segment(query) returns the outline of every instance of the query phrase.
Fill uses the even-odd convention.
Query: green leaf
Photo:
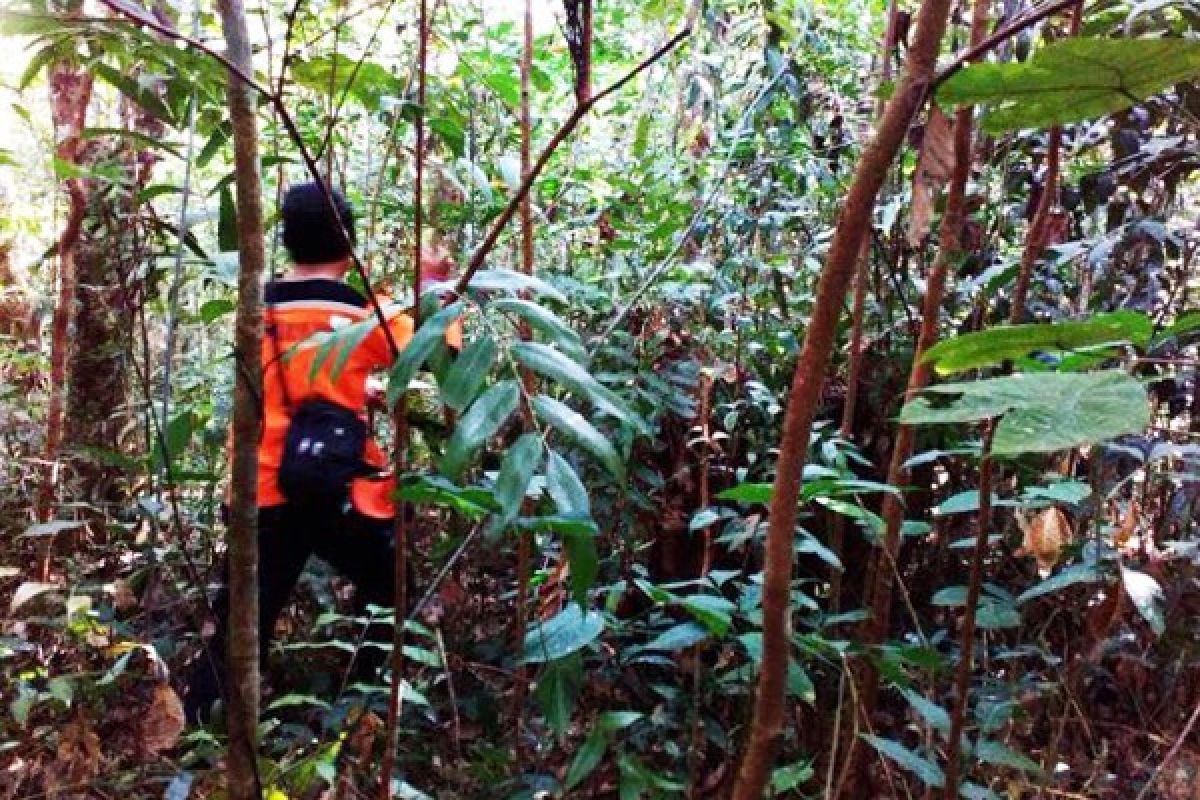
[[[1045,45],[1024,63],[980,63],[965,67],[940,86],[937,93],[938,102],[949,105],[982,105],[987,109],[981,122],[988,134],[1023,128],[1037,128],[1095,118],[1127,107],[1200,73],[1200,42],[1174,38],[1148,39],[1104,39],[1076,37]]]
[[[1002,800],[999,795],[986,787],[965,780],[959,788],[959,796],[967,800]]]
[[[496,356],[496,344],[490,336],[481,336],[465,346],[454,361],[440,384],[442,400],[449,407],[460,413],[475,399],[488,375]]]
[[[535,433],[527,433],[518,438],[506,453],[496,481],[495,496],[502,509],[490,524],[490,530],[495,533],[508,526],[517,516],[534,472],[538,465],[542,451],[541,437]]]
[[[328,371],[330,379],[336,381],[353,350],[360,345],[370,332],[378,326],[377,320],[373,316],[355,323],[333,331],[329,339],[329,344],[337,348]],[[326,356],[314,357],[314,366],[320,363]]]
[[[1128,310],[1095,315],[1085,320],[1037,324],[999,326],[964,335],[937,343],[922,356],[922,362],[932,364],[940,375],[994,365],[1039,351],[1069,351],[1123,342],[1145,345],[1154,329],[1151,321],[1143,314]]]
[[[608,745],[608,735],[602,727],[597,726],[592,728],[587,737],[573,758],[564,778],[564,789],[569,791],[590,775],[599,764]]]
[[[771,790],[777,794],[787,794],[792,792],[798,787],[811,779],[815,774],[811,761],[801,761],[787,766],[775,768],[772,773],[771,780]]]
[[[703,626],[693,622],[686,622],[671,627],[657,636],[645,645],[646,649],[652,650],[673,651],[684,649],[704,640],[710,635]]]
[[[202,322],[209,324],[223,316],[234,311],[235,307],[232,301],[226,298],[217,298],[209,300],[202,304],[199,310],[199,315]]]
[[[727,599],[718,595],[704,594],[693,594],[681,598],[681,605],[710,632],[717,636],[721,636],[728,630],[733,612],[737,609],[736,605]]]
[[[439,471],[456,481],[471,455],[496,433],[517,407],[520,394],[517,382],[509,380],[497,383],[484,392],[459,420],[439,462]]]
[[[546,474],[546,483],[547,491],[559,512],[565,515],[581,515],[590,517],[590,504],[587,491],[574,469],[564,457],[555,451],[551,451],[548,456]]]
[[[597,723],[600,728],[608,732],[613,732],[624,729],[645,716],[643,713],[634,711],[608,711],[600,714],[597,719]]]
[[[518,517],[517,522],[518,527],[524,530],[535,532],[553,532],[564,536],[581,535],[594,536],[599,532],[596,524],[590,517],[581,515],[542,515],[531,517]]]
[[[369,61],[360,61],[337,53],[334,57],[320,56],[309,59],[296,59],[291,62],[292,76],[297,84],[320,94],[329,95],[331,88],[337,97],[346,94],[369,110],[378,110],[383,96],[400,95],[403,91],[403,83],[380,64]]]
[[[951,731],[951,721],[949,713],[943,708],[912,689],[901,689],[901,693],[912,708],[935,730],[947,737]]]
[[[227,186],[221,189],[219,193],[218,240],[218,250],[222,252],[232,252],[239,250],[239,245],[237,233],[236,208],[231,189]]]
[[[533,693],[534,698],[551,729],[560,734],[564,733],[569,725],[572,712],[583,682],[583,673],[582,660],[577,653],[549,662],[538,677]]]
[[[1021,623],[1020,615],[1016,608],[1008,601],[1000,601],[982,597],[977,607],[976,614],[976,626],[982,630],[995,630],[1020,627]]]
[[[999,741],[988,739],[980,739],[974,747],[974,755],[981,762],[1008,767],[1027,772],[1037,773],[1041,772],[1040,766],[1027,756],[1011,749]]]
[[[598,555],[593,531],[571,530],[562,534],[563,546],[567,557],[572,597],[582,606],[586,603],[588,589],[594,584],[598,569]]]
[[[516,360],[533,371],[556,382],[592,403],[598,409],[620,420],[630,422],[646,431],[645,425],[635,418],[616,393],[601,384],[579,364],[557,350],[544,344],[525,342],[517,342],[511,349]]]
[[[319,708],[327,711],[331,709],[329,703],[315,696],[303,694],[289,693],[278,698],[269,704],[265,710],[269,712],[283,708],[309,706]]]
[[[942,588],[935,593],[930,601],[933,605],[943,607],[959,607],[964,605],[966,601],[967,591],[967,586],[957,585]]]
[[[899,419],[906,424],[929,424],[965,422],[1002,417],[995,430],[993,452],[998,455],[1014,455],[1036,452],[1052,452],[1101,442],[1124,434],[1140,432],[1150,423],[1150,411],[1144,387],[1136,380],[1118,369],[1091,373],[1069,373],[1019,374],[972,382],[952,383],[929,387],[924,394],[905,404]],[[932,400],[947,395],[958,395],[946,405],[934,404]]]
[[[1077,505],[1081,503],[1092,494],[1092,487],[1083,482],[1073,480],[1057,481],[1047,486],[1029,487],[1025,488],[1022,493],[1023,498],[1030,500],[1046,500],[1066,504]]]
[[[527,291],[553,299],[565,305],[568,301],[567,297],[561,292],[542,279],[511,270],[495,269],[491,270],[480,270],[472,277],[468,285],[469,289],[479,291],[507,291],[513,294]]]
[[[1019,606],[1033,599],[1081,583],[1090,583],[1099,581],[1102,577],[1094,565],[1087,564],[1079,564],[1068,567],[1035,585],[1018,596],[1016,601]]]
[[[770,501],[772,484],[766,483],[742,483],[718,493],[717,499],[739,502],[765,504]]]
[[[541,305],[519,298],[501,298],[491,302],[489,307],[497,310],[515,314],[527,323],[533,331],[545,337],[550,344],[575,361],[583,363],[587,360],[587,352],[578,334],[556,315]]]
[[[531,404],[536,416],[571,441],[586,450],[605,467],[618,483],[623,483],[625,479],[625,465],[612,443],[582,416],[559,401],[545,395],[537,395],[532,399]]]
[[[580,650],[598,638],[605,628],[604,618],[598,611],[590,610],[585,613],[577,604],[571,603],[549,620],[537,623],[526,634],[520,663],[542,663],[557,660]]]
[[[445,307],[424,321],[406,344],[389,371],[387,394],[387,401],[390,407],[406,391],[411,380],[442,339],[448,326],[461,315],[462,302],[455,302]]]
[[[406,476],[397,495],[399,499],[415,503],[449,508],[468,517],[478,517],[500,510],[491,492],[472,487],[459,487],[439,476]]]
[[[868,734],[859,735],[883,755],[896,763],[904,769],[913,773],[929,786],[940,787],[944,785],[945,779],[944,774],[938,765],[932,761],[919,755],[895,741]]]

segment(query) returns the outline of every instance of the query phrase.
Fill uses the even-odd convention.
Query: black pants
[[[285,504],[260,509],[258,516],[259,570],[259,629],[260,663],[265,662],[275,624],[310,556],[315,555],[328,563],[355,585],[355,608],[361,613],[370,604],[386,607],[394,606],[394,568],[393,521],[370,518],[354,511],[316,510]],[[213,603],[217,628],[204,653],[193,663],[187,678],[185,709],[190,720],[201,721],[206,717],[213,703],[220,697],[225,675],[229,601],[228,589],[223,587]],[[373,639],[390,640],[390,626],[381,625],[367,634]],[[380,666],[380,651],[373,648],[365,659],[359,654],[364,666]]]

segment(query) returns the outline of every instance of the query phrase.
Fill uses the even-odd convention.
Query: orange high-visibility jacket
[[[392,357],[383,328],[376,322],[352,349],[335,377],[330,377],[333,355],[326,350],[323,363],[314,371],[311,367],[321,348],[317,334],[375,318],[367,300],[356,290],[343,282],[329,279],[275,280],[265,287],[264,332],[261,347],[263,370],[263,429],[258,451],[257,506],[268,507],[286,502],[278,486],[277,475],[289,420],[289,410],[305,398],[317,396],[357,411],[365,418],[367,400],[366,383],[370,373],[390,364]],[[358,512],[385,519],[393,514],[391,477],[371,476],[355,479],[351,488],[351,500]],[[412,320],[406,308],[384,308],[395,344],[402,350],[413,333]],[[382,469],[388,463],[378,444],[369,437],[363,459],[371,466]],[[447,343],[454,347],[460,346],[460,328],[447,330]],[[286,399],[283,388],[286,379]]]

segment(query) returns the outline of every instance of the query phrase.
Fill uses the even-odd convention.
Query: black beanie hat
[[[283,228],[282,237],[283,243],[294,263],[299,264],[319,264],[338,261],[350,255],[350,251],[338,230],[338,223],[329,210],[327,202],[321,189],[314,181],[292,185],[285,194],[281,210]],[[332,190],[332,196],[339,215],[349,235],[352,244],[355,240],[354,213],[352,207],[338,191]]]

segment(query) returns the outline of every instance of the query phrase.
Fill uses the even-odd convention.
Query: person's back
[[[258,453],[257,500],[258,504],[260,643],[264,657],[276,622],[310,554],[324,559],[355,584],[357,605],[391,606],[394,598],[391,479],[383,470],[386,461],[380,448],[367,436],[362,452],[360,476],[350,482],[342,502],[313,504],[305,498],[286,497],[278,479],[286,441],[299,405],[317,397],[351,414],[366,417],[368,375],[391,362],[391,345],[365,296],[342,281],[351,255],[322,190],[314,184],[300,184],[287,191],[281,211],[284,244],[295,266],[284,278],[268,283],[264,290],[263,379],[263,421]],[[185,705],[189,719],[201,720],[221,693],[228,595],[222,590],[215,604],[218,627],[205,655],[196,660],[188,679]],[[411,318],[399,309],[387,309],[391,341],[401,349],[412,334]],[[360,324],[369,328],[361,337],[350,335],[334,348],[321,348],[321,334]],[[354,222],[350,206],[335,193],[341,223],[353,238]],[[444,278],[445,260],[428,265],[430,278]],[[349,343],[344,359],[336,353]]]

